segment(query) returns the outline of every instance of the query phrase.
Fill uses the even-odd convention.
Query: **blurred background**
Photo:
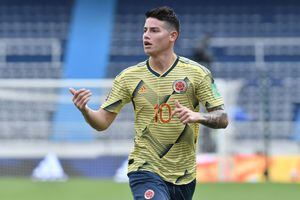
[[[230,126],[225,130],[211,130],[201,126],[197,162],[197,181],[202,182],[258,182],[267,181],[285,183],[300,183],[300,3],[296,0],[249,1],[225,0],[221,1],[213,0],[208,1],[178,0],[167,1],[115,0],[0,0],[0,177],[23,177],[38,180],[66,180],[70,178],[86,178],[126,180],[126,167],[127,155],[131,151],[134,134],[133,124],[134,118],[132,105],[125,106],[111,127],[103,133],[97,133],[86,124],[83,118],[73,105],[68,91],[69,87],[79,88],[84,87],[93,90],[93,97],[89,105],[95,110],[102,104],[111,87],[113,78],[127,67],[147,59],[143,52],[142,39],[145,12],[151,8],[164,5],[174,8],[181,22],[181,32],[175,48],[178,55],[193,59],[210,69],[225,100],[225,106],[230,118]]]

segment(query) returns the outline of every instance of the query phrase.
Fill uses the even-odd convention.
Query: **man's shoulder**
[[[208,69],[204,66],[188,58],[180,56],[179,59],[180,62],[184,64],[191,69],[201,73],[208,74],[210,74],[211,73],[209,69]]]
[[[117,75],[117,77],[123,77],[131,74],[138,73],[142,70],[143,70],[143,67],[146,67],[146,62],[148,61],[145,61],[138,63],[134,65],[130,66],[126,68]]]

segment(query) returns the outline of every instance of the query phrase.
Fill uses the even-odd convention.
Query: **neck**
[[[171,53],[162,54],[155,56],[150,56],[149,61],[149,65],[150,65],[152,69],[161,74],[162,74],[170,68],[173,64],[177,58],[176,54],[173,52],[169,52]]]

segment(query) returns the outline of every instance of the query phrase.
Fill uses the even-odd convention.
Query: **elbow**
[[[87,121],[90,126],[95,130],[98,132],[101,132],[107,129],[109,127],[107,126],[100,126],[96,124],[90,123]]]
[[[97,123],[93,122],[95,123],[90,123],[88,122],[90,126],[98,132],[101,132],[107,130],[110,125],[110,123],[104,123],[106,122],[102,123]]]
[[[107,130],[109,126],[92,126],[97,132],[101,132],[106,130],[106,128]]]
[[[221,116],[218,124],[217,129],[223,129],[227,128],[228,124],[229,124],[228,119],[227,113],[223,112]]]
[[[226,113],[224,115],[224,119],[222,120],[223,122],[221,128],[223,129],[227,128],[227,127],[229,123],[228,117]]]
[[[107,122],[107,121],[103,123],[96,128],[97,131],[100,132],[107,130],[110,126],[111,124],[111,122]]]
[[[104,131],[109,127],[95,127],[94,129],[98,132],[100,132]]]
[[[222,129],[226,129],[229,123],[227,119],[224,121],[222,128],[221,126]]]

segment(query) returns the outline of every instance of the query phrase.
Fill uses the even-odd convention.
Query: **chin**
[[[144,49],[145,54],[149,55],[150,56],[154,56],[158,54],[159,52],[152,49]]]
[[[144,50],[145,54],[149,56],[151,56],[153,53],[152,52],[148,50]]]

